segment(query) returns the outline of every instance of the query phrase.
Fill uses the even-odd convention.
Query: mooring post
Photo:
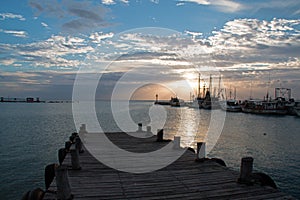
[[[71,141],[66,141],[65,144],[65,150],[68,151],[69,151],[72,144]]]
[[[181,137],[179,136],[174,136],[174,142],[173,140],[174,145],[173,143],[173,149],[180,149],[180,141]]]
[[[251,157],[244,157],[241,159],[240,176],[238,180],[238,182],[244,183],[242,182],[247,182],[251,181],[249,179],[252,173],[253,167],[253,158]]]
[[[64,200],[72,199],[71,189],[70,186],[68,178],[68,173],[67,166],[63,165],[59,165],[61,166],[56,166],[55,171],[56,180],[57,190],[57,199]]]
[[[138,128],[137,132],[142,132],[142,123],[138,123]]]
[[[163,140],[163,133],[164,135],[163,129],[158,129],[157,132],[157,142],[162,142]]]
[[[86,134],[87,132],[86,128],[86,124],[82,124],[80,127],[79,134]]]
[[[148,126],[146,127],[147,133],[151,133],[151,126]]]
[[[58,151],[58,157],[59,163],[61,166],[67,154],[66,149],[64,148],[60,148]]]
[[[78,152],[80,153],[83,153],[82,142],[79,136],[78,135],[75,139],[75,146],[77,150],[78,148]]]
[[[197,142],[197,158],[195,159],[204,159],[206,156],[206,143],[204,142]]]
[[[71,157],[71,162],[73,171],[74,170],[79,170],[81,169],[79,159],[79,151],[75,144],[73,144],[70,149]]]
[[[153,135],[151,131],[151,126],[147,126],[146,129],[146,136],[153,136]]]

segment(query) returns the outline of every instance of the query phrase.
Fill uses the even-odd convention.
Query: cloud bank
[[[114,64],[107,73],[108,79],[110,73],[114,78],[117,73],[121,73],[139,65],[148,66],[153,70],[159,71],[160,66],[169,66],[174,70],[168,71],[161,71],[162,75],[166,75],[170,78],[164,81],[176,80],[183,74],[192,72],[191,69],[210,70],[216,70],[222,72],[226,81],[236,83],[245,90],[250,87],[250,83],[259,87],[263,87],[271,73],[273,84],[278,84],[278,80],[286,80],[285,85],[289,87],[300,87],[300,60],[298,52],[300,52],[300,20],[280,19],[265,20],[251,19],[235,19],[226,23],[220,30],[215,30],[210,37],[205,38],[201,33],[187,30],[184,34],[177,33],[167,34],[150,34],[144,31],[130,32],[119,35],[109,32],[94,32],[88,35],[70,36],[54,35],[43,41],[21,44],[0,44],[0,63],[3,67],[1,75],[13,70],[17,71],[24,70],[19,73],[2,76],[2,83],[4,79],[19,80],[24,84],[32,84],[40,82],[46,85],[54,83],[45,77],[42,81],[40,76],[35,74],[52,73],[64,77],[69,74],[75,74],[80,67],[85,68],[90,73],[96,70],[101,71],[114,58]],[[76,10],[72,11],[84,17],[93,19],[97,16]],[[148,74],[139,71],[136,77],[147,77],[151,72],[146,70]],[[4,81],[7,87],[12,86],[14,81]],[[64,84],[63,78],[57,80]],[[90,64],[91,59],[96,66]],[[17,34],[12,32],[9,34]]]

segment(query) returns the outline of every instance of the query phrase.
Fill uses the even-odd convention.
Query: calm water
[[[0,132],[1,136],[0,145],[0,168],[1,172],[0,199],[20,199],[25,191],[39,187],[44,188],[44,167],[49,164],[57,162],[57,150],[62,147],[72,132],[76,131],[72,116],[72,104],[17,104],[1,103],[0,108]],[[300,118],[291,116],[280,117],[262,116],[240,113],[227,113],[224,127],[221,135],[214,149],[209,153],[209,157],[218,157],[223,159],[229,167],[239,170],[240,160],[242,156],[254,156],[254,169],[268,174],[273,178],[281,190],[300,199],[300,132]],[[182,144],[187,146],[189,142],[194,141],[189,146],[195,147],[195,142],[202,139],[209,126],[210,118],[210,111],[200,110],[200,120],[199,124],[195,120],[199,111],[188,108],[177,108],[165,107],[168,115],[165,130],[166,137],[171,138],[175,135],[182,135]],[[110,113],[108,102],[100,101],[96,103],[98,117],[102,128],[106,131],[119,131]],[[148,102],[134,102],[130,104],[131,116],[135,122],[149,123],[150,119],[147,113],[152,104]],[[183,127],[185,131],[179,131]]]

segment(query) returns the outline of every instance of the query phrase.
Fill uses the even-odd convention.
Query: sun
[[[194,73],[186,72],[188,73],[184,73],[183,76],[183,77],[188,83],[193,90],[193,91],[190,92],[196,92],[196,91],[198,87],[198,74]]]

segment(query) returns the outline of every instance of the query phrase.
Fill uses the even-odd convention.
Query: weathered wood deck
[[[240,173],[230,169],[219,165],[213,161],[195,162],[195,154],[190,151],[186,151],[177,161],[166,167],[160,170],[144,174],[134,174],[118,171],[110,168],[104,165],[97,160],[87,151],[79,155],[82,170],[68,170],[71,189],[74,199],[94,200],[103,199],[185,199],[278,199],[294,199],[294,198],[270,187],[263,187],[259,185],[248,186],[236,183]],[[106,135],[116,144],[120,147],[129,151],[140,152],[152,151],[161,147],[166,144],[155,142],[155,137],[144,139],[129,137],[123,133],[111,133]],[[57,198],[54,194],[46,193],[44,199],[48,200]],[[64,164],[70,165],[70,155],[65,158]],[[49,189],[56,190],[55,179]]]

